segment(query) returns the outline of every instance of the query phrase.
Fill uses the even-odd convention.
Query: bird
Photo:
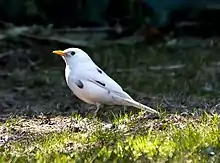
[[[141,109],[148,112],[158,114],[159,112],[151,108],[136,101],[128,94],[123,90],[121,86],[105,73],[101,68],[96,65],[86,52],[78,48],[68,48],[64,50],[54,50],[52,53],[56,54],[62,57],[65,63],[65,76],[66,82],[71,91],[80,99],[88,104],[95,105],[97,109],[95,112],[96,114],[102,105],[115,105],[130,106]]]

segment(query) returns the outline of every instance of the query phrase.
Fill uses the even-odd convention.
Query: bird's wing
[[[112,79],[103,71],[98,67],[94,66],[96,67],[92,67],[88,69],[87,69],[85,73],[82,73],[82,74],[84,77],[83,78],[93,83],[94,83],[107,90],[115,93],[123,98],[133,99],[125,92],[124,92],[120,85],[117,83]]]

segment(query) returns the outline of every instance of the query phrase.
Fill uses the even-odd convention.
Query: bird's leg
[[[96,103],[96,106],[97,108],[94,113],[95,113],[96,116],[101,106],[101,104],[100,103]]]

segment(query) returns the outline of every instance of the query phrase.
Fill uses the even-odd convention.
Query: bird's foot
[[[95,117],[96,116],[99,110],[99,108],[97,108],[94,112]]]
[[[98,113],[100,109],[100,107],[97,107],[97,104],[96,107],[94,106],[89,107],[89,113],[93,114],[94,117],[97,116]]]

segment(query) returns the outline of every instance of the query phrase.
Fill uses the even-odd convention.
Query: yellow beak
[[[65,53],[61,50],[57,50],[53,51],[53,53],[58,55],[63,56],[64,54]]]

